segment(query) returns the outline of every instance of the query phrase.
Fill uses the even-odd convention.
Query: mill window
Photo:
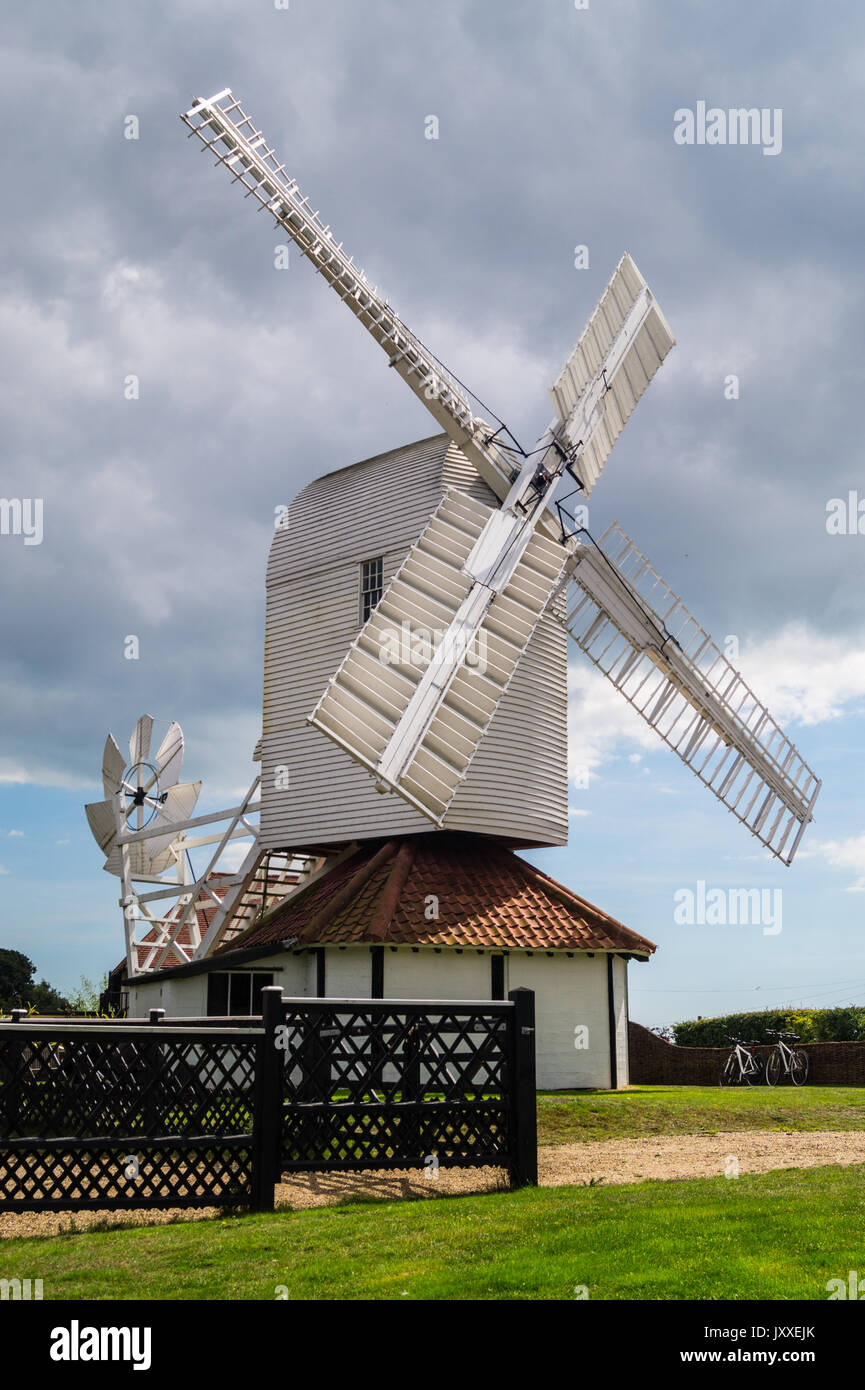
[[[274,983],[273,974],[262,972],[211,972],[208,976],[207,1016],[247,1016],[260,1014],[262,1005],[261,994],[263,988]]]
[[[383,589],[383,556],[361,562],[360,589],[360,615],[361,623],[365,623],[381,598]]]

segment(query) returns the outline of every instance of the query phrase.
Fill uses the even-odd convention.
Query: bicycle
[[[793,1085],[801,1086],[807,1081],[809,1072],[809,1056],[803,1050],[792,1048],[789,1044],[800,1040],[798,1035],[772,1031],[766,1035],[776,1037],[777,1041],[768,1057],[766,1065],[766,1083],[775,1086],[784,1074],[789,1075]]]
[[[753,1055],[748,1049],[755,1047],[756,1043],[730,1037],[729,1041],[733,1044],[733,1049],[726,1060],[719,1079],[719,1086],[739,1084],[758,1085],[763,1083],[763,1066],[761,1060]]]

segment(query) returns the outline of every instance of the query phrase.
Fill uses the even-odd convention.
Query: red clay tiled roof
[[[436,832],[368,844],[223,948],[226,952],[296,939],[300,945],[380,943],[471,948],[624,951],[650,956],[656,946],[502,846],[473,835]]]

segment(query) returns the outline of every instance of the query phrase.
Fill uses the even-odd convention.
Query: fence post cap
[[[264,986],[261,992],[261,1017],[266,1027],[275,1027],[281,1012],[283,997],[282,987],[278,985]]]

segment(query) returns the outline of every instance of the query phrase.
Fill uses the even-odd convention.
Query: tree
[[[14,1006],[13,1001],[17,1001],[21,994],[31,983],[36,969],[34,963],[20,951],[0,947],[0,1006],[8,1012],[9,1008]]]
[[[35,1012],[45,1014],[68,1013],[70,1009],[69,1002],[43,979],[37,982],[35,964],[21,952],[6,948],[0,948],[0,1012],[7,1013],[18,1007],[32,1007]]]

